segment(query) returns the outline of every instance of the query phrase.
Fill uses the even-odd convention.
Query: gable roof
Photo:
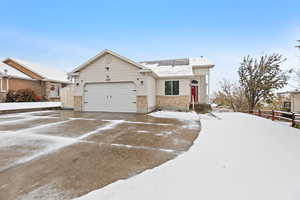
[[[8,65],[22,73],[34,79],[43,80],[48,81],[61,82],[67,83],[70,82],[67,78],[67,74],[57,69],[48,67],[40,66],[40,65],[17,59],[13,58],[7,58],[2,62]]]
[[[17,78],[24,79],[33,80],[32,78],[21,72],[10,66],[3,63],[0,63],[0,76],[7,76]]]
[[[142,65],[147,68],[151,70],[155,73],[160,77],[179,77],[190,76],[194,76],[193,69],[193,67],[202,68],[211,68],[215,66],[205,58],[204,57],[200,57],[198,58],[193,58],[173,59],[163,60],[149,61],[145,61],[141,62]]]
[[[96,60],[107,54],[110,54],[128,63],[129,63],[138,68],[143,70],[147,69],[144,66],[139,63],[133,61],[112,51],[107,49],[106,49],[101,52],[84,63],[79,66],[69,73],[75,73],[83,69]]]

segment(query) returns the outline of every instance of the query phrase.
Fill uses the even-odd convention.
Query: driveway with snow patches
[[[289,126],[256,116],[240,113],[214,113],[216,117],[209,115],[200,115],[201,125],[201,133],[189,150],[176,158],[157,167],[127,180],[120,180],[101,189],[92,192],[75,200],[115,200],[125,199],[136,200],[152,200],[156,199],[167,200],[197,200],[201,199],[206,200],[300,200],[300,130]]]
[[[153,115],[109,113],[82,113],[70,111],[39,111],[0,115],[0,199],[10,200],[17,199],[57,199],[61,200],[75,198],[102,187],[121,179],[126,179],[174,158],[189,149],[198,135],[200,127],[197,119],[178,120],[167,118],[158,118]]]

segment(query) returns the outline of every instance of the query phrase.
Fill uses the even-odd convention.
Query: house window
[[[290,112],[291,110],[291,102],[286,101],[284,102],[283,103],[283,109],[286,111]]]
[[[198,81],[196,80],[192,80],[191,83],[194,84],[198,84]]]
[[[176,81],[165,81],[165,95],[179,95],[179,82],[178,80]]]
[[[60,88],[59,84],[52,84],[50,87],[49,98],[56,98],[60,97]]]

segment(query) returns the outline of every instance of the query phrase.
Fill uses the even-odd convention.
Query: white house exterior
[[[291,112],[298,113],[300,113],[300,91],[296,90],[292,91],[290,91],[278,93],[283,97],[285,97],[283,102],[282,108],[283,108]]]
[[[129,59],[119,55],[109,50],[105,50],[100,53],[75,69],[69,75],[74,78],[75,85],[74,108],[77,111],[93,111],[116,112],[123,112],[146,113],[158,109],[189,110],[191,102],[208,104],[209,84],[209,71],[215,65],[210,63],[204,58],[165,60],[155,61],[135,62]]]

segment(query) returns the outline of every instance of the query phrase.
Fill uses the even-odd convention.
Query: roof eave
[[[12,58],[8,57],[6,59],[2,61],[4,63],[12,67],[28,76],[29,76],[29,75],[25,73],[22,71],[21,71],[13,66],[10,65],[9,62],[10,61],[15,63],[21,66],[27,70],[31,72],[36,75],[42,79],[43,79],[47,78],[45,77],[39,73],[36,72],[26,66],[23,65],[25,64],[20,63],[16,60]]]
[[[67,73],[67,76],[79,76],[80,75],[79,72],[74,72],[76,73]]]
[[[42,81],[52,82],[59,83],[71,84],[73,82],[69,81],[56,80],[52,79],[43,79]]]
[[[145,69],[138,71],[141,73],[149,74],[153,77],[157,79],[160,77],[155,73],[155,72],[150,69]]]
[[[212,68],[216,65],[212,64],[208,64],[210,65],[194,65],[191,67],[196,68]]]
[[[174,75],[172,76],[158,76],[158,79],[165,79],[180,78],[193,78],[197,75]]]

